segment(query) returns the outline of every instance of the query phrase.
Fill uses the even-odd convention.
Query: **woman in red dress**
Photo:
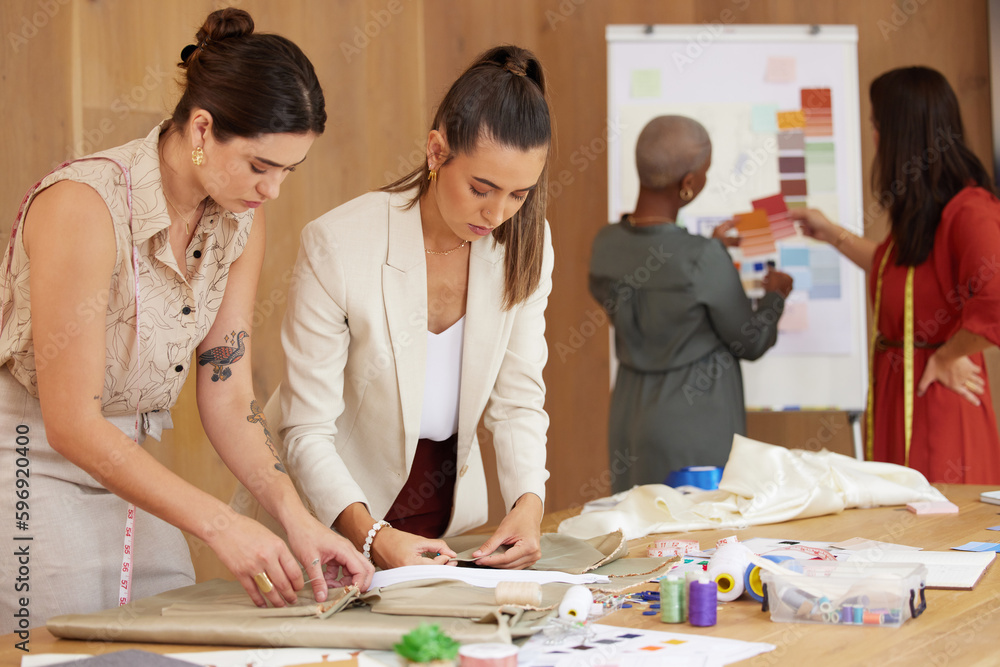
[[[958,103],[951,87],[940,73],[920,66],[887,71],[871,84],[872,123],[877,150],[873,166],[872,185],[878,203],[889,213],[890,233],[882,243],[857,236],[811,209],[792,212],[806,235],[831,244],[869,274],[869,290],[877,324],[872,343],[867,450],[870,459],[907,465],[922,472],[931,482],[982,484],[1000,484],[1000,441],[982,351],[1000,341],[1000,205],[986,169],[966,145]]]

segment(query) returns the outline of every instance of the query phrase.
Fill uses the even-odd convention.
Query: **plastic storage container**
[[[771,621],[897,627],[908,619],[918,617],[926,607],[924,589],[927,573],[926,567],[920,564],[865,563],[809,560],[794,560],[781,563],[787,573],[778,574],[770,571],[761,571],[760,576],[764,586],[763,611],[771,610]]]

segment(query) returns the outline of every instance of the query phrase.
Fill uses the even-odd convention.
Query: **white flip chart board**
[[[685,26],[608,26],[609,220],[615,221],[633,208],[639,190],[634,157],[636,139],[647,122],[658,115],[676,114],[694,117],[706,127],[714,145],[706,189],[681,211],[678,222],[694,233],[708,234],[716,222],[753,209],[752,201],[783,192],[787,205],[817,207],[840,224],[862,234],[863,214],[857,39],[856,26],[730,26],[720,24]],[[829,247],[796,234],[776,239],[773,249],[753,254],[734,253],[744,274],[770,259],[795,278],[795,288],[786,303],[777,344],[759,361],[742,363],[748,408],[782,409],[809,408],[861,411],[867,391],[866,293],[864,273]]]

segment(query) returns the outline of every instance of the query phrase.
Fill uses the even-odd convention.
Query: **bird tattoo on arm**
[[[224,381],[233,375],[230,366],[243,358],[245,352],[244,338],[249,338],[247,331],[241,331],[237,334],[226,335],[226,342],[235,342],[237,346],[219,346],[206,351],[198,356],[198,365],[203,366],[210,363],[214,373],[211,378],[213,382]]]

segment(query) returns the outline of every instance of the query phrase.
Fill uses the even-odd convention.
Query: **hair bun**
[[[254,22],[249,13],[244,10],[231,7],[211,12],[196,35],[196,42],[200,45],[231,38],[239,38],[252,34],[254,30]]]

